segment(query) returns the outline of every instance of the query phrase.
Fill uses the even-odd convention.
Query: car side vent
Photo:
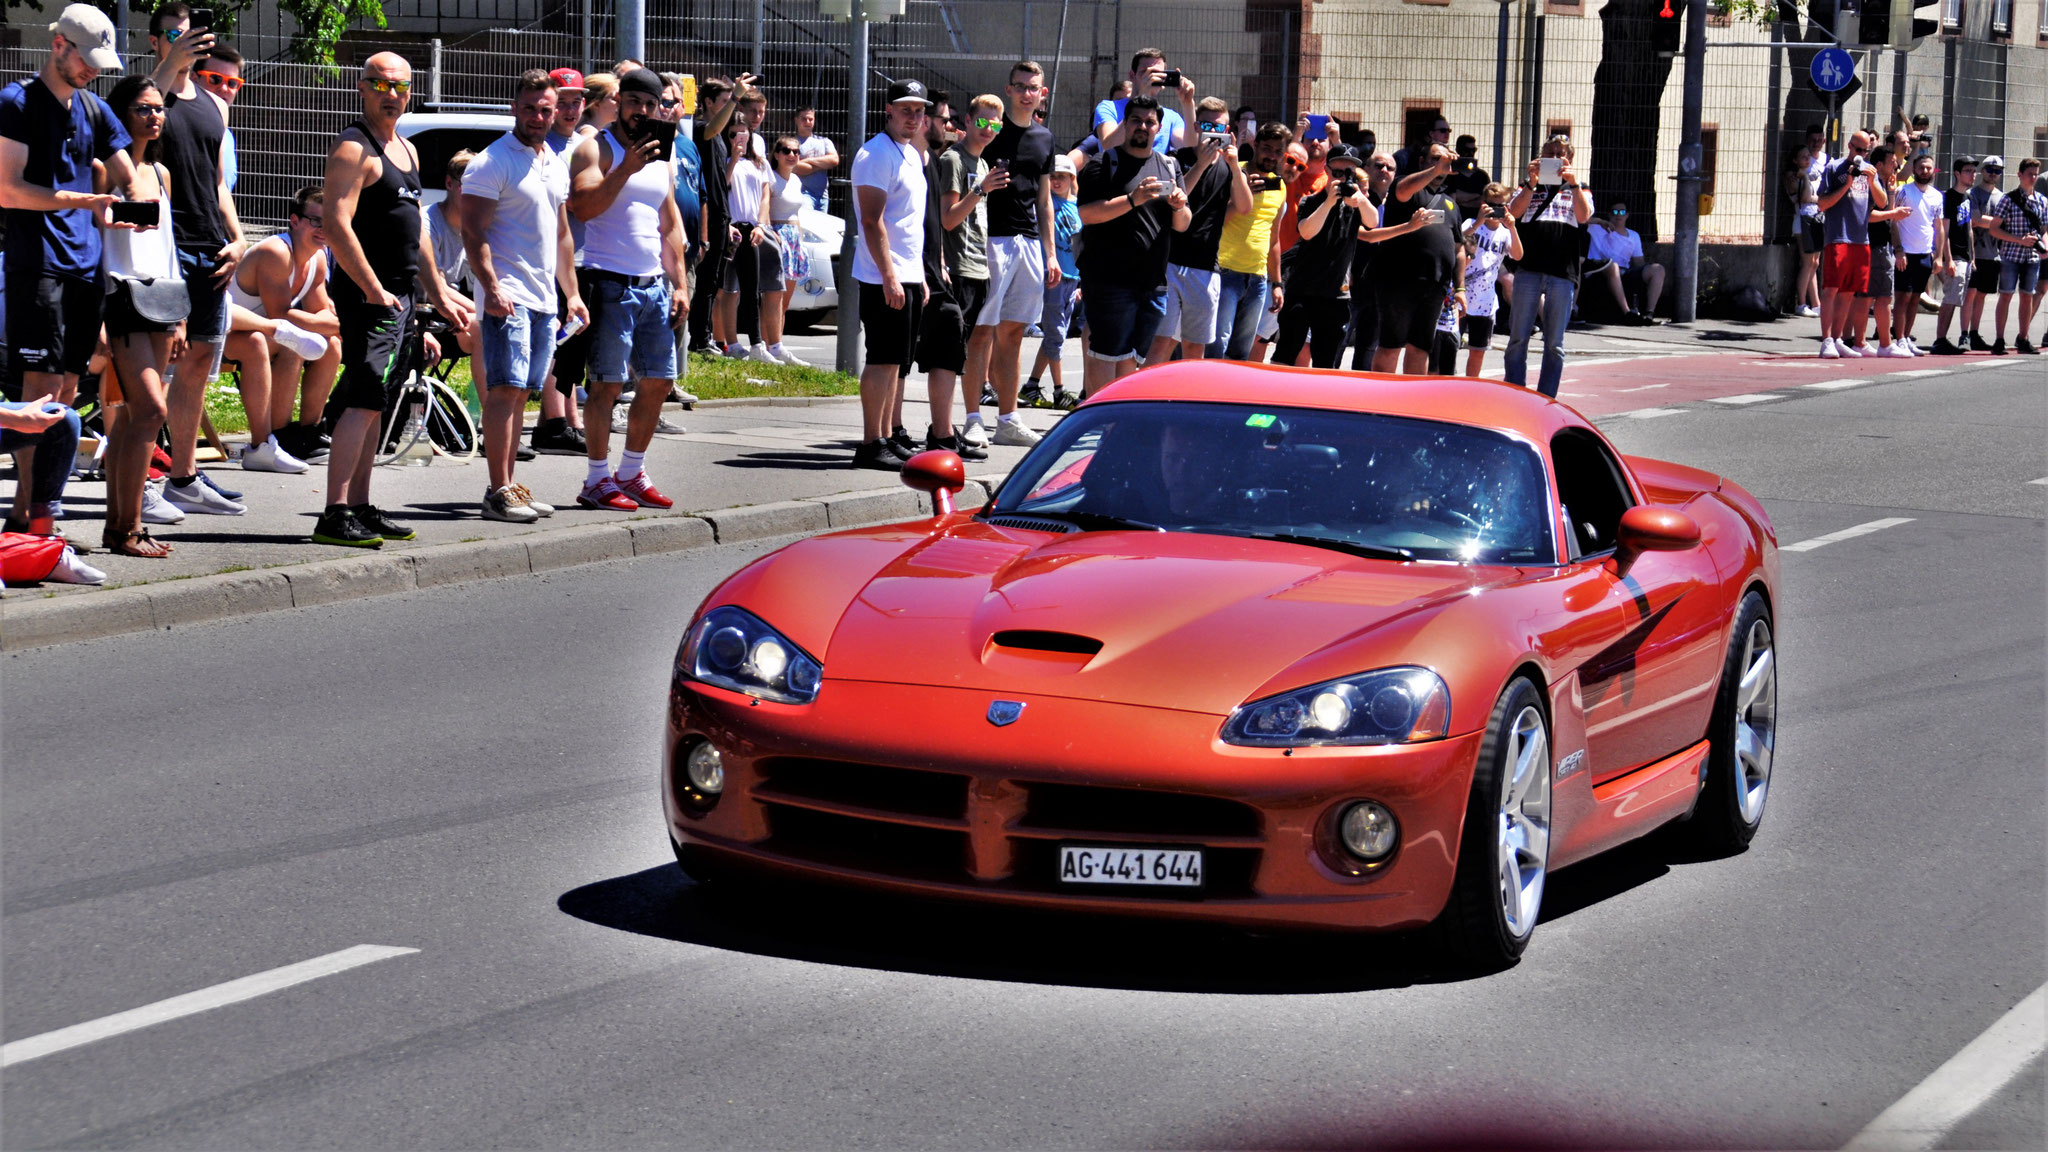
[[[992,638],[994,644],[1000,647],[1091,656],[1099,652],[1103,646],[1101,640],[1069,633],[1034,630],[1007,630],[996,632]]]
[[[1037,531],[1042,531],[1066,534],[1076,533],[1082,529],[1077,525],[1059,520],[1023,515],[1014,515],[1007,514],[988,516],[985,522],[997,526]]]

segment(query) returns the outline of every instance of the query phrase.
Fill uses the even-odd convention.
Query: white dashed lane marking
[[[1709,398],[1710,402],[1731,405],[1745,405],[1766,402],[1784,398],[1781,393],[1761,393]]]
[[[344,950],[234,980],[91,1021],[7,1043],[0,1050],[0,1067],[10,1066],[130,1032],[269,994],[292,986],[385,959],[417,952],[415,948],[359,945]]]
[[[2034,485],[2048,485],[2048,477],[2044,477],[2027,482]]]
[[[1834,543],[1877,532],[1888,528],[1913,522],[1913,518],[1887,518],[1869,522],[1781,547],[1780,552],[1799,552],[1810,551]]]
[[[1628,417],[1640,419],[1646,419],[1666,416],[1683,413],[1684,409],[1672,408],[1647,408],[1624,413]]]
[[[1921,370],[1910,370],[1887,373],[1887,377],[1914,378],[1944,376],[1949,374],[1949,370],[1941,369],[1923,369]]]
[[[2048,984],[2030,994],[1923,1081],[1874,1119],[1844,1147],[1852,1152],[1914,1152],[1933,1148],[1960,1122],[1991,1099],[2043,1053],[2048,1036]]]
[[[1820,390],[1836,390],[1866,385],[1872,382],[1869,378],[1842,378],[1815,382],[1802,385],[1806,388]]]

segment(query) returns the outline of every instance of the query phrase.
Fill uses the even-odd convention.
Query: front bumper
[[[663,756],[663,796],[670,831],[684,857],[872,889],[1031,907],[1210,920],[1254,926],[1372,929],[1414,928],[1435,919],[1448,897],[1480,733],[1402,747],[1255,749],[1222,744],[1218,716],[1058,697],[1005,694],[1026,706],[1017,722],[999,729],[984,719],[993,696],[986,691],[828,680],[814,705],[777,705],[686,680],[672,686]],[[1208,872],[1198,890],[1062,885],[1056,876],[1060,844],[1202,848]],[[1402,835],[1393,856],[1369,873],[1350,874],[1332,838],[1337,812],[1356,799],[1374,799],[1394,810]],[[708,805],[679,782],[683,754],[699,739],[710,739],[723,753],[725,789]]]

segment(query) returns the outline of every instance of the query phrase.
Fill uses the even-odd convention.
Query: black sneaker
[[[1941,337],[1930,347],[1930,352],[1934,355],[1949,356],[1965,355],[1965,350],[1955,344],[1945,337]]]
[[[353,505],[349,510],[358,523],[384,540],[399,541],[408,541],[416,538],[416,531],[391,520],[380,510],[372,504]]]
[[[924,445],[924,451],[941,450],[956,452],[964,461],[979,461],[988,459],[988,450],[962,442],[957,435],[939,437],[931,434],[935,429],[929,429]]]
[[[1973,352],[1990,352],[1993,346],[1982,339],[1981,335],[1973,331],[1968,336],[1967,348]]]
[[[1079,394],[1067,392],[1063,387],[1055,386],[1050,403],[1051,408],[1062,410],[1072,410],[1078,405],[1080,398]]]
[[[564,418],[556,417],[540,421],[530,435],[529,445],[534,452],[543,454],[584,456],[587,452],[587,445],[581,433],[569,427]]]
[[[1050,403],[1044,394],[1042,389],[1036,382],[1027,382],[1019,392],[1018,403],[1020,407],[1041,408],[1050,407]]]
[[[2014,349],[2018,354],[2029,355],[2039,354],[2039,349],[2023,336],[2016,339]]]
[[[537,458],[537,452],[525,443],[515,445],[515,460],[519,462],[527,462]]]
[[[998,399],[990,383],[984,382],[982,388],[979,403],[981,407],[998,406]]]
[[[885,438],[866,442],[856,448],[851,463],[853,468],[865,468],[900,472],[903,461],[893,450],[890,441]]]
[[[903,426],[896,426],[888,440],[891,449],[902,459],[906,460],[919,451],[918,443]]]
[[[2004,338],[2001,336],[1992,344],[1988,348],[1989,353],[1996,356],[2002,356],[2008,354],[2008,350]]]
[[[311,538],[315,543],[361,548],[380,548],[383,542],[382,536],[363,525],[349,509],[336,504],[327,508],[316,522]]]

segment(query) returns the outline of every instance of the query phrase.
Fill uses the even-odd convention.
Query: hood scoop
[[[1035,630],[1001,630],[992,634],[982,654],[983,665],[1011,674],[1064,674],[1082,671],[1101,650],[1104,644],[1100,640],[1067,632]]]
[[[1068,534],[1082,531],[1078,525],[1061,520],[1021,514],[999,514],[986,517],[985,522],[992,525],[1008,528]]]
[[[1104,647],[1100,640],[1065,632],[1032,630],[1006,630],[995,632],[991,638],[992,645],[1002,648],[1089,657],[1099,652]]]

